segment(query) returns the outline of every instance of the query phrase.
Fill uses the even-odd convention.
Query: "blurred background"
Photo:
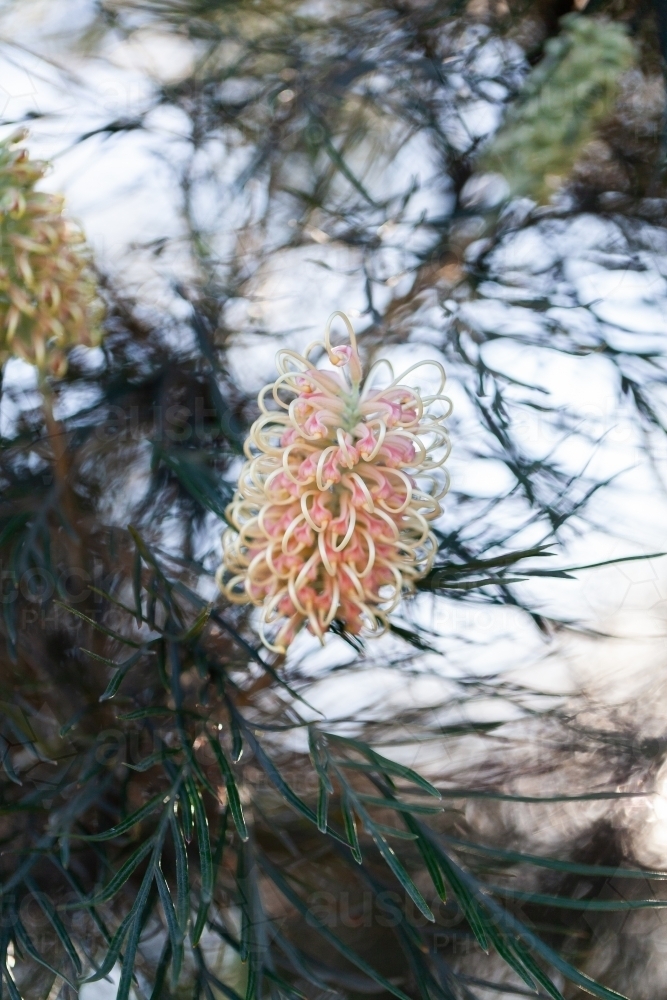
[[[460,999],[523,996],[667,996],[667,928],[663,917],[667,840],[667,698],[664,644],[667,610],[666,379],[667,231],[665,84],[667,10],[661,0],[468,0],[100,0],[6,0],[0,7],[0,138],[27,124],[30,156],[51,162],[40,189],[66,194],[66,211],[85,231],[106,313],[101,347],[73,350],[66,376],[53,385],[54,415],[68,444],[70,507],[52,489],[36,369],[14,356],[5,362],[0,409],[3,473],[0,524],[6,656],[2,669],[7,816],[2,834],[7,915],[0,940],[9,993],[54,1000],[75,995],[62,963],[108,975],[80,987],[83,998],[401,995]],[[273,378],[278,347],[305,348],[337,308],[352,317],[365,363],[387,356],[397,371],[429,357],[445,365],[452,402],[450,476],[435,568],[376,642],[330,633],[325,646],[303,631],[284,658],[258,658],[255,611],[226,607],[213,578],[222,554],[219,540],[259,389]],[[373,745],[388,759],[422,774],[444,794],[445,809],[432,823],[469,875],[456,876],[439,860],[449,891],[431,926],[412,904],[392,924],[375,901],[395,888],[370,825],[356,812],[365,864],[358,868],[335,838],[324,847],[274,776],[276,765],[304,804],[316,796],[318,773],[308,760],[307,724]],[[235,768],[251,840],[227,827],[229,779],[206,779],[186,810],[207,810],[221,870],[197,942],[186,943],[180,979],[165,972],[177,949],[158,876],[145,910],[128,910],[143,891],[143,856],[129,864],[152,827],[130,834],[123,821],[163,788],[154,772],[191,758],[207,740],[192,729],[196,712],[236,740],[236,712],[244,713],[246,752]],[[123,666],[121,694],[100,703],[123,642],[152,643],[157,600],[160,639],[186,590],[181,667]],[[433,894],[432,859],[401,838],[392,842],[427,901]],[[181,715],[148,759],[135,752],[161,706]],[[127,863],[130,869],[99,906],[109,932],[93,927],[88,902]],[[474,907],[490,897],[508,918],[492,914],[487,951]],[[86,597],[60,583],[68,565],[96,584]],[[330,800],[351,844],[344,782]],[[73,919],[52,878],[88,901]],[[180,878],[176,845],[165,854],[166,892]],[[190,858],[193,900],[205,890],[201,855]],[[305,909],[289,898],[271,865],[293,876]],[[135,951],[112,937],[129,911]],[[217,614],[200,634],[187,631],[202,606]],[[95,853],[86,840],[108,826],[119,831]],[[255,880],[247,842],[270,858]],[[25,883],[12,875],[17,855],[34,866]],[[58,781],[41,777],[45,758],[57,760]],[[139,601],[136,628],[121,607]],[[520,949],[525,946],[539,956],[537,974]],[[381,978],[350,959],[351,947]],[[374,794],[390,795],[384,771]],[[63,602],[89,616],[68,619]],[[53,853],[55,876],[40,868]],[[55,903],[31,905],[53,890]],[[177,673],[187,700],[173,693]]]

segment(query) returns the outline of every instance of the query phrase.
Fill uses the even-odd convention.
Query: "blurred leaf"
[[[375,770],[379,770],[383,774],[395,775],[417,785],[435,798],[441,798],[441,793],[428,781],[422,776],[410,768],[393,761],[379,754],[366,744],[358,740],[327,733],[326,738],[336,743],[342,744],[356,750],[368,759]],[[342,760],[335,761],[342,766],[347,766],[348,761]]]
[[[19,943],[22,950],[31,957],[34,961],[65,981],[72,989],[76,989],[75,983],[64,974],[49,963],[44,956],[39,953],[32,941],[20,919],[16,917],[13,922],[13,926]]]
[[[599,911],[609,912],[642,909],[663,908],[667,907],[667,900],[655,899],[618,899],[610,900],[588,899],[577,899],[546,894],[511,889],[506,887],[488,886],[489,890],[495,895],[519,900],[526,903],[562,909]]]
[[[169,820],[175,854],[176,868],[177,896],[176,911],[178,921],[182,934],[186,932],[190,916],[190,895],[187,850],[177,819],[172,811]]]
[[[175,748],[170,750],[162,748],[142,760],[136,764],[125,763],[125,766],[134,771],[142,773],[147,771],[157,764],[163,764],[165,760],[172,756],[176,755],[180,753],[180,748]]]
[[[26,877],[25,884],[53,927],[59,940],[73,965],[76,974],[80,975],[82,971],[80,960],[73,943],[63,923],[47,895],[39,890],[31,878]]]
[[[143,620],[142,599],[141,595],[142,589],[142,566],[141,555],[139,549],[135,543],[135,550],[133,562],[132,584],[135,607],[137,627],[141,627]]]
[[[153,797],[141,807],[127,817],[121,822],[113,827],[103,832],[92,834],[72,834],[72,836],[82,840],[95,841],[101,841],[112,840],[126,832],[138,823],[154,812],[160,804],[164,804],[165,800],[164,794],[160,793]]]
[[[154,847],[154,839],[150,838],[138,846],[114,876],[99,893],[84,904],[88,906],[97,906],[112,899],[138,866]],[[78,908],[78,904],[72,904],[69,908],[73,907]]]
[[[167,450],[154,443],[153,447],[156,458],[171,470],[188,493],[206,509],[211,511],[219,517],[224,519],[226,508],[232,498],[232,491],[224,482],[216,479],[210,470],[200,462],[193,461],[187,454],[184,449],[175,449]]]
[[[82,981],[84,983],[90,983],[98,981],[107,977],[112,971],[117,961],[130,924],[134,917],[136,902],[130,910],[117,929],[110,943],[105,956],[101,964],[97,970]]]
[[[269,780],[289,804],[300,814],[317,826],[317,815],[290,787],[273,762],[268,756],[249,728],[243,724],[243,733],[257,760]]]
[[[160,1000],[165,982],[167,974],[169,963],[172,957],[172,947],[170,939],[167,937],[155,972],[155,976],[150,996],[150,1000]]]
[[[434,815],[441,813],[445,807],[441,805],[435,806],[412,803],[408,803],[402,800],[391,798],[386,798],[358,793],[357,796],[359,800],[367,804],[402,812],[419,814]]]
[[[667,880],[667,871],[656,871],[649,869],[644,870],[640,869],[635,870],[621,867],[585,864],[561,860],[481,845],[448,835],[441,834],[442,839],[453,844],[460,850],[473,853],[479,853],[510,862],[525,863],[554,870],[587,876],[595,876],[607,878],[655,879],[660,880]]]
[[[178,923],[170,892],[159,864],[156,870],[156,883],[166,922],[173,959],[172,968],[172,982],[175,986],[178,981],[183,960],[183,949],[184,935]]]
[[[95,621],[82,612],[56,600],[54,603],[87,623],[97,631],[121,643],[142,650],[143,644],[132,640],[118,633]]]
[[[147,652],[143,649],[139,649],[136,653],[120,664],[115,664],[118,668],[116,672],[111,679],[107,687],[99,699],[102,702],[113,698],[117,692],[123,680],[129,671],[142,657]],[[80,650],[89,654],[88,655],[94,656],[89,650]],[[102,656],[94,658],[102,660]]]
[[[343,817],[343,824],[346,837],[354,859],[358,864],[362,864],[362,857],[359,844],[354,814],[346,791],[344,789],[341,799],[341,810]]]
[[[156,872],[158,858],[154,852],[131,911],[132,920],[129,926],[126,946],[121,968],[121,975],[115,1000],[128,1000],[134,973],[135,960],[142,928],[142,915],[148,900],[149,892]]]
[[[16,773],[12,760],[10,752],[10,746],[6,739],[0,735],[0,753],[2,757],[2,766],[7,776],[11,782],[19,786],[23,784]]]
[[[435,918],[425,899],[385,838],[380,828],[372,819],[357,799],[355,805],[360,818],[364,824],[365,829],[370,833],[381,855],[399,882],[418,908],[429,921],[435,922]]]
[[[265,856],[261,854],[257,860],[261,867],[282,894],[302,916],[310,921],[312,926],[316,926],[319,934],[325,940],[337,951],[378,985],[400,1000],[411,1000],[404,992],[380,974],[330,931],[328,927],[306,905],[292,889],[281,873]]]

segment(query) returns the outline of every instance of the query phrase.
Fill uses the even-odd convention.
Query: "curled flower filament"
[[[415,364],[397,379],[386,359],[375,364],[364,380],[353,327],[345,314],[336,311],[328,321],[323,341],[310,344],[303,356],[288,349],[277,352],[278,378],[259,393],[260,416],[253,425],[245,446],[246,462],[241,472],[238,487],[226,514],[231,526],[223,535],[223,562],[217,574],[221,589],[232,602],[260,605],[262,642],[270,649],[281,654],[304,626],[321,640],[335,620],[351,634],[378,634],[386,628],[387,616],[430,568],[437,548],[429,523],[443,512],[439,503],[450,485],[444,466],[450,446],[444,422],[451,411],[451,402],[443,393],[446,373],[435,360]],[[425,396],[403,382],[406,376],[422,366],[435,366],[440,382],[435,394]],[[331,323],[338,316],[346,323],[350,345],[331,347]],[[308,358],[316,348],[323,348],[333,369],[316,368]],[[377,388],[375,379],[381,366],[389,370],[389,384]]]

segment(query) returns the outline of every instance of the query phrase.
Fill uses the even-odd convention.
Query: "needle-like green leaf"
[[[81,840],[96,841],[104,841],[116,839],[116,838],[129,830],[135,825],[153,813],[160,804],[164,804],[165,800],[164,794],[160,793],[153,797],[141,807],[132,813],[121,822],[107,830],[96,834],[72,834],[71,836]]]
[[[214,878],[207,816],[201,795],[192,778],[187,778],[185,784],[187,794],[192,806],[199,852],[201,888],[200,893],[200,904],[195,923],[190,936],[194,948],[198,944],[203,931],[213,894]]]
[[[244,842],[249,838],[236,782],[230,765],[218,740],[208,734],[208,739],[225,781],[230,811],[238,833]]]

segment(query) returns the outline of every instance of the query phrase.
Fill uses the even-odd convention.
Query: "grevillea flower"
[[[240,603],[250,602],[262,608],[262,640],[269,649],[282,653],[305,625],[321,640],[334,621],[353,634],[379,634],[386,625],[387,615],[430,568],[437,546],[429,523],[441,514],[440,500],[449,486],[443,466],[449,453],[449,439],[443,423],[451,410],[451,402],[442,394],[446,373],[435,360],[416,364],[397,379],[386,359],[377,363],[363,380],[354,331],[344,313],[334,313],[327,323],[323,342],[312,343],[302,356],[288,349],[277,352],[278,378],[259,393],[260,416],[253,425],[244,449],[247,457],[227,518],[232,526],[223,535],[223,562],[217,578],[228,599]],[[436,367],[441,384],[433,395],[421,396],[418,390],[401,383],[409,373],[425,364]],[[331,347],[330,326],[336,316],[345,320],[351,345]],[[322,346],[334,369],[315,368],[308,356]],[[388,384],[376,388],[376,377],[383,368],[388,369]],[[267,625],[275,635],[272,641],[266,636]]]
[[[16,146],[26,135],[22,130],[0,144],[0,364],[11,356],[17,356],[37,366],[42,373],[63,374],[66,366],[66,350],[76,344],[91,346],[99,342],[101,309],[92,268],[84,247],[84,238],[79,229],[63,216],[63,197],[35,190],[35,185],[44,175],[47,164],[30,159],[27,150]]]

